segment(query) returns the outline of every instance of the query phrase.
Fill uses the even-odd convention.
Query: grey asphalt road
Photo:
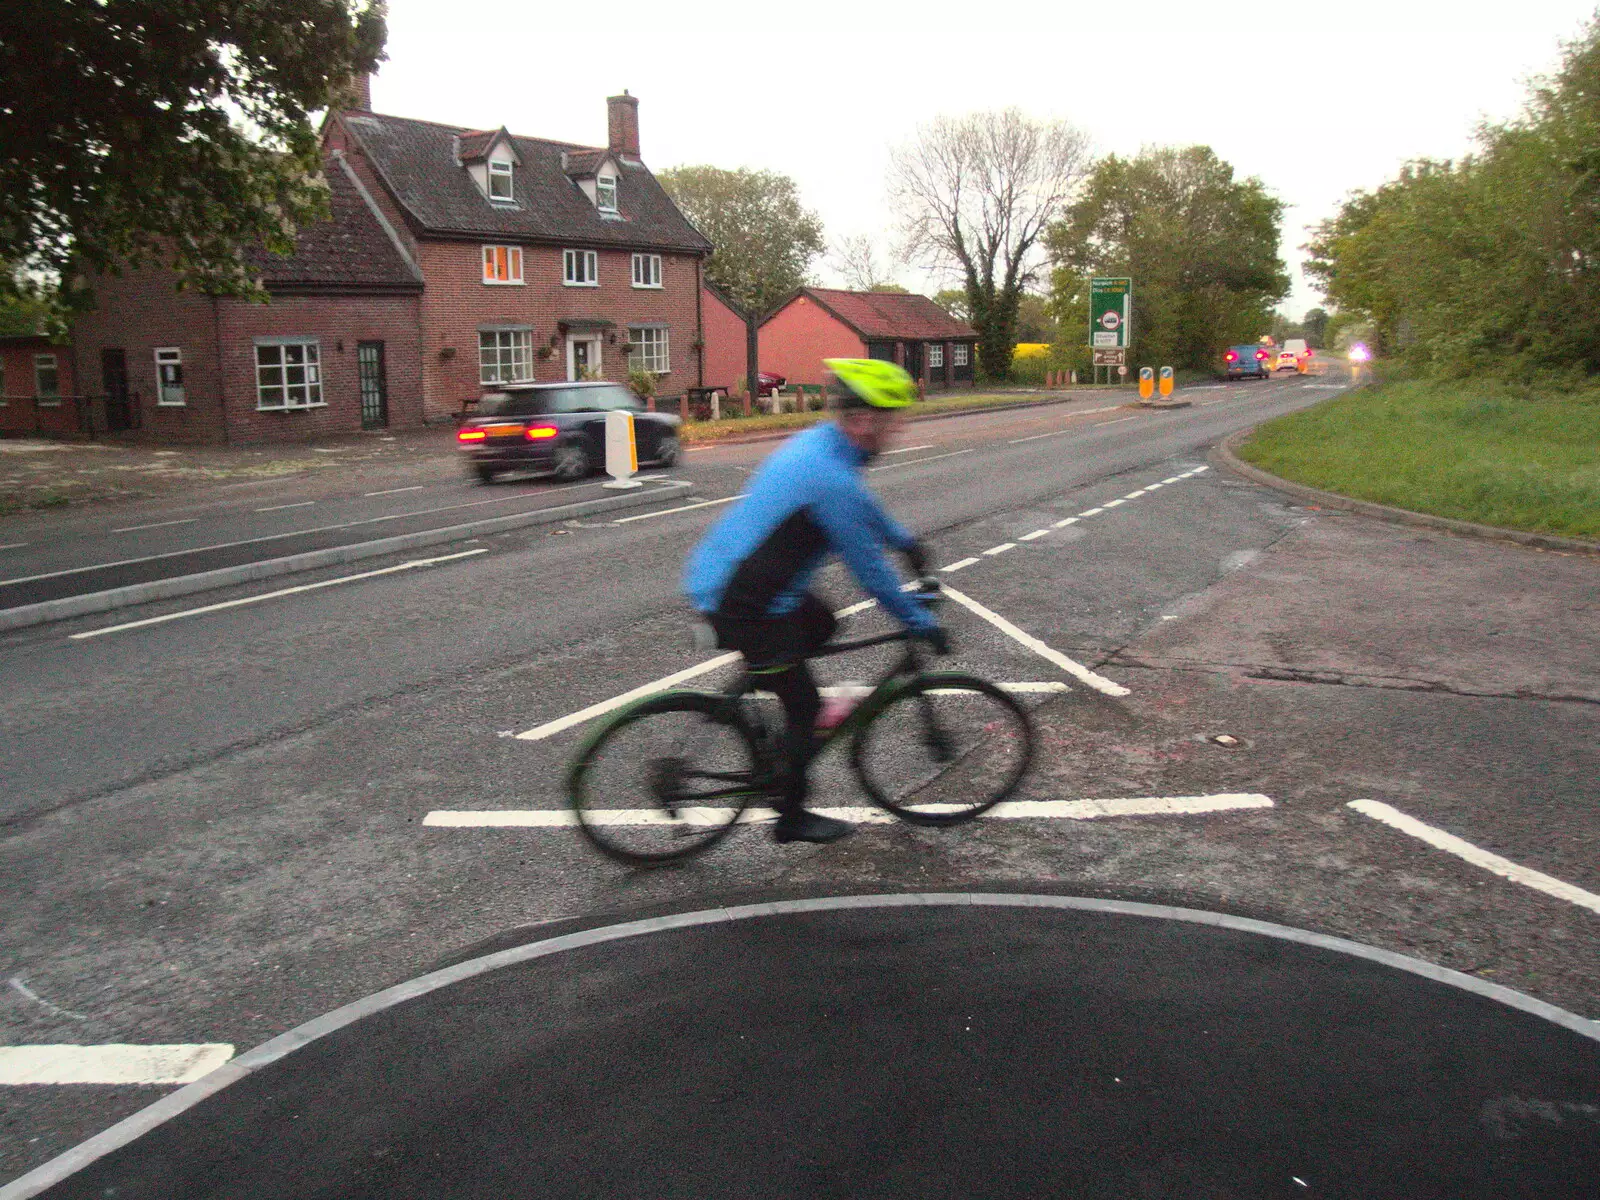
[[[329,587],[75,640],[73,636],[274,591],[263,585],[14,633],[0,641],[0,866],[12,898],[0,936],[0,976],[22,983],[0,994],[0,1042],[231,1043],[243,1049],[349,1000],[554,919],[745,890],[1022,880],[1234,909],[1484,970],[1573,1010],[1600,1016],[1594,967],[1600,917],[1466,866],[1347,811],[1347,801],[1376,794],[1444,824],[1470,811],[1469,835],[1504,855],[1595,890],[1595,706],[1581,697],[1273,682],[1246,686],[1207,650],[1176,666],[1141,646],[1159,630],[1205,619],[1207,597],[1249,578],[1270,594],[1277,565],[1308,533],[1356,519],[1310,511],[1266,490],[1204,470],[1206,448],[1233,430],[1332,395],[1336,377],[1228,385],[1193,393],[1194,407],[1170,412],[1032,409],[911,425],[903,452],[876,463],[872,483],[948,565],[975,559],[948,578],[975,602],[1133,691],[1105,697],[967,608],[952,614],[958,664],[1004,681],[1073,683],[1036,710],[1047,735],[1030,800],[1262,790],[1276,808],[1171,821],[989,822],[956,835],[876,825],[827,850],[777,848],[752,829],[692,866],[641,876],[596,859],[566,830],[428,827],[430,811],[559,808],[559,772],[576,732],[530,741],[513,736],[694,664],[675,583],[684,554],[771,445],[716,447],[689,457],[703,500],[679,512],[515,532],[429,553],[484,553],[342,584],[337,569],[288,580]],[[27,1168],[161,1093],[140,1087],[0,1088],[0,1178]],[[859,793],[836,765],[820,766],[818,795],[860,804]],[[1529,796],[1567,827],[1565,841],[1539,837]],[[1250,652],[1280,649],[1297,625],[1254,631]],[[1583,595],[1583,567],[1563,560],[1563,586]],[[1361,554],[1360,545],[1328,544],[1305,561]],[[856,596],[835,573],[824,586],[840,604]],[[1238,754],[1205,738],[1241,729]],[[1538,588],[1530,551],[1519,576]],[[1320,576],[1294,582],[1314,596]]]

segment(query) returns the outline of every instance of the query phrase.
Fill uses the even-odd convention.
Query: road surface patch
[[[1088,686],[1109,696],[1117,697],[1130,695],[1129,689],[1102,676],[1051,647],[1043,641],[1024,631],[1008,620],[955,589],[946,587],[943,594],[988,622],[1020,644],[1037,654]]]
[[[1443,830],[1426,824],[1386,804],[1368,799],[1348,802],[1347,807],[1496,875],[1594,912],[1600,913],[1600,896],[1476,846]]]

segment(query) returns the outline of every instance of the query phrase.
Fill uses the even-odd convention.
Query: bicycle
[[[704,852],[727,836],[756,799],[777,793],[784,773],[780,720],[772,725],[761,711],[759,677],[745,669],[726,691],[673,690],[647,697],[623,709],[589,736],[574,756],[567,775],[568,795],[582,833],[603,854],[629,864],[661,864]],[[921,826],[949,826],[972,820],[1012,794],[1032,764],[1034,736],[1030,715],[1009,693],[970,673],[925,670],[923,649],[908,630],[824,645],[812,658],[831,657],[889,643],[904,643],[903,653],[839,725],[818,732],[817,756],[836,741],[850,740],[850,766],[871,801],[898,819]],[[943,599],[936,580],[920,583],[919,597],[929,604]]]

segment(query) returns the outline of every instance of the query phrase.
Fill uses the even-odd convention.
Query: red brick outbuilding
[[[927,388],[946,388],[974,383],[976,332],[951,316],[928,297],[914,294],[862,292],[808,287],[799,289],[762,322],[759,333],[760,369],[785,376],[792,383],[821,384],[827,371],[822,360],[833,357],[872,357],[900,364]]]
[[[70,347],[43,335],[22,334],[0,336],[0,436],[39,435],[61,437],[77,436],[80,431],[80,415],[72,368]]]

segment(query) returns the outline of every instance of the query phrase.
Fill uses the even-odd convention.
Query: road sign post
[[[1093,351],[1118,350],[1124,355],[1131,341],[1132,279],[1125,277],[1092,277],[1090,281],[1090,346]],[[1103,361],[1096,355],[1095,366],[1107,366],[1107,382],[1111,382],[1111,368],[1117,368],[1119,378],[1127,375],[1125,357]]]
[[[637,470],[637,454],[634,421],[631,413],[620,410],[612,410],[606,414],[605,428],[606,460],[606,470],[613,478],[603,484],[604,488],[621,489],[641,487],[641,482],[631,477]]]

